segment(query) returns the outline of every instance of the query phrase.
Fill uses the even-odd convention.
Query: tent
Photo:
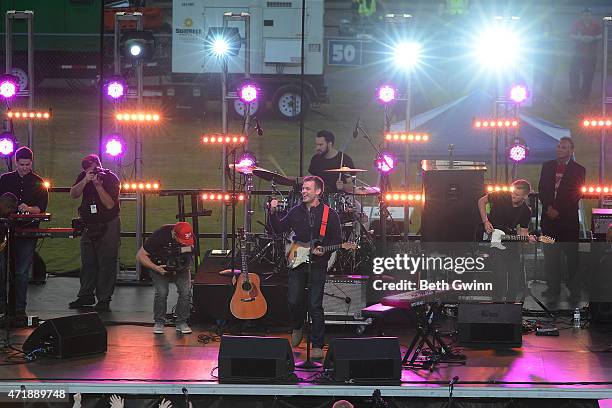
[[[420,132],[427,133],[432,137],[428,143],[411,145],[411,158],[417,160],[430,159],[447,160],[449,156],[449,143],[454,145],[453,160],[484,161],[488,163],[491,161],[493,146],[492,131],[473,128],[473,118],[493,118],[494,98],[483,91],[475,91],[459,99],[413,117],[410,124],[412,132]],[[538,118],[521,113],[518,136],[525,141],[529,149],[529,157],[522,163],[529,164],[539,164],[547,160],[555,159],[555,150],[559,139],[570,135],[570,130]],[[504,139],[500,136],[499,143],[499,163],[503,163],[505,155],[504,148]],[[405,131],[405,121],[392,124],[391,131]],[[509,132],[508,143],[512,145],[515,135],[515,131]]]

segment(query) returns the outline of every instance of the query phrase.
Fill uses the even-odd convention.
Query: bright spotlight
[[[528,154],[528,148],[524,141],[519,139],[515,139],[514,144],[508,149],[508,155],[509,159],[518,164],[527,158]]]
[[[388,85],[384,85],[377,89],[377,96],[380,102],[384,104],[387,104],[395,100],[396,96],[396,89]]]
[[[130,45],[129,51],[131,55],[135,57],[139,56],[142,52],[142,48],[139,44],[135,44],[131,46]]]
[[[393,51],[393,58],[396,66],[402,69],[410,69],[419,63],[422,48],[421,44],[414,42],[403,42],[396,45]]]
[[[14,76],[9,74],[5,74],[0,76],[0,96],[6,99],[9,99],[15,96],[19,90],[19,83],[18,79]]]
[[[238,159],[238,163],[236,164],[236,168],[238,169],[243,168],[247,168],[256,167],[257,165],[257,160],[254,154],[248,151],[246,151],[240,155]]]
[[[114,77],[105,82],[104,87],[104,94],[108,97],[114,100],[122,97],[125,95],[127,86],[124,79],[120,77]]]
[[[251,83],[245,83],[239,88],[238,92],[240,100],[244,103],[251,103],[255,101],[258,97],[258,90],[255,84]]]
[[[115,134],[116,135],[110,135],[106,140],[104,144],[104,151],[109,157],[116,158],[122,156],[125,151],[125,144],[120,136]]]
[[[15,142],[12,134],[7,132],[0,135],[0,157],[6,158],[10,156],[14,153],[15,149]]]
[[[396,163],[396,159],[391,153],[387,152],[381,152],[381,154],[376,158],[375,162],[375,166],[380,173],[385,174],[391,172],[394,168]]]
[[[221,56],[225,56],[227,53],[229,49],[229,45],[227,41],[223,38],[217,38],[213,41],[212,46],[212,50],[215,55],[219,57]]]
[[[485,65],[490,68],[502,69],[506,68],[510,68],[517,64],[518,59],[520,58],[521,44],[517,34],[508,27],[504,26],[494,26],[482,32],[479,36],[475,45],[475,53],[480,63]]]
[[[510,93],[510,97],[515,103],[519,103],[519,104],[525,101],[528,97],[528,92],[527,88],[523,85],[516,85],[511,88]]]
[[[237,56],[241,46],[241,39],[239,31],[237,27],[210,27],[205,39],[205,47],[207,52],[218,58],[223,58],[229,56]]]

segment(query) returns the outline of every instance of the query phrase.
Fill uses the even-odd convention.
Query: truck
[[[255,0],[174,0],[170,2],[155,2],[156,7],[110,7],[116,5],[136,6],[126,1],[92,0],[3,0],[1,5],[0,34],[4,37],[4,15],[7,10],[34,10],[35,86],[46,87],[45,79],[64,79],[66,87],[81,91],[83,86],[97,85],[101,74],[105,77],[113,75],[113,14],[119,11],[143,11],[145,29],[152,30],[155,38],[155,51],[151,60],[145,62],[144,97],[160,99],[160,103],[171,110],[185,108],[197,111],[206,100],[220,100],[221,94],[220,85],[221,65],[217,59],[206,53],[205,38],[210,28],[223,26],[223,13],[249,13],[250,76],[261,90],[259,101],[250,105],[251,114],[257,114],[268,108],[281,118],[289,120],[297,119],[314,105],[327,102],[324,72],[323,25],[324,0],[306,1],[304,52],[304,104],[301,103],[301,40],[302,2],[297,0],[277,1]],[[25,24],[18,21],[13,27],[14,37],[13,72],[20,80],[22,89],[30,87],[27,75]],[[238,55],[228,58],[228,91],[234,91],[245,76],[245,45],[243,42]],[[243,116],[245,106],[236,98],[230,104],[230,112]],[[241,38],[246,39],[245,24],[231,20],[229,26],[238,28]],[[131,76],[131,62],[125,59],[122,63],[122,74]],[[0,55],[0,64],[4,65],[4,51]]]

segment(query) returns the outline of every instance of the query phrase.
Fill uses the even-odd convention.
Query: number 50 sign
[[[328,40],[328,65],[353,66],[362,65],[362,41],[346,40]]]

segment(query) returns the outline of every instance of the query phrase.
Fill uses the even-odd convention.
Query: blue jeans
[[[32,267],[34,253],[37,241],[37,239],[16,238],[12,248],[14,254],[15,270],[14,280],[15,290],[15,310],[20,311],[25,311],[27,302],[27,293],[30,271]],[[0,304],[4,305],[6,301],[6,249],[0,253],[0,285],[2,288],[0,295]]]
[[[178,298],[175,312],[177,316],[176,320],[176,324],[186,323],[189,318],[190,314],[191,284],[191,271],[187,269],[173,274],[168,274],[164,275],[151,271],[150,273],[155,290],[154,305],[154,319],[155,323],[164,323],[167,311],[167,299],[169,291],[169,283],[174,280],[178,294]]]

